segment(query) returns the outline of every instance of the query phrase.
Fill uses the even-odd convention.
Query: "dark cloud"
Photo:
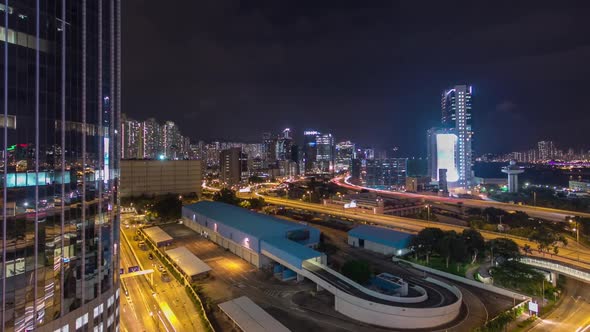
[[[306,127],[332,132],[338,137],[387,148],[399,145],[401,153],[420,154],[425,152],[425,130],[439,120],[440,91],[456,83],[471,83],[475,89],[473,117],[477,152],[514,150],[514,141],[525,147],[539,139],[549,136],[564,144],[577,144],[583,136],[579,124],[590,121],[586,95],[590,85],[590,46],[589,9],[586,2],[529,2],[497,1],[484,5],[480,2],[388,1],[299,1],[179,0],[164,4],[151,0],[125,0],[124,5],[123,67],[124,111],[137,118],[154,117],[178,122],[182,130],[196,139],[220,138],[258,140],[261,132],[289,126],[300,133]],[[510,114],[518,116],[508,125],[496,120]],[[499,126],[503,126],[503,140],[494,139]],[[560,121],[555,121],[556,112],[560,113]]]

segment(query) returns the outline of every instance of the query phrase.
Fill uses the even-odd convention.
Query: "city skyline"
[[[487,6],[468,2],[455,6],[428,3],[430,10],[422,11],[422,5],[409,3],[373,2],[371,8],[357,8],[358,3],[342,1],[335,6],[317,8],[308,2],[290,2],[254,4],[219,2],[207,5],[196,2],[179,2],[162,14],[160,6],[129,1],[123,4],[127,11],[133,10],[135,15],[125,22],[126,35],[150,35],[150,44],[129,37],[125,46],[125,108],[131,117],[161,117],[166,114],[194,139],[214,140],[219,138],[257,140],[259,132],[280,128],[321,128],[362,145],[397,146],[407,155],[425,155],[424,146],[410,143],[423,140],[423,132],[437,123],[431,116],[439,110],[438,93],[447,86],[469,82],[477,99],[474,127],[479,128],[474,148],[476,153],[501,152],[516,139],[521,149],[543,139],[562,141],[564,145],[578,147],[577,138],[585,134],[579,124],[590,120],[584,96],[589,86],[584,24],[589,9],[574,6],[536,3],[534,8],[497,3]],[[197,32],[184,39],[177,32],[179,23],[183,29]],[[560,121],[553,121],[555,111],[560,113]],[[462,20],[447,20],[454,15],[462,16]],[[167,17],[173,18],[174,23],[167,24]]]

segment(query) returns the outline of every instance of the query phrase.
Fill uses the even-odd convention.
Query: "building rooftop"
[[[286,332],[291,331],[283,325],[246,296],[241,297],[219,304],[220,309],[225,313],[245,332],[262,332],[266,331],[279,332]]]
[[[246,209],[219,202],[205,201],[198,202],[184,207],[194,212],[223,223],[228,226],[241,231],[251,236],[261,239],[280,236],[284,238],[287,232],[303,228],[308,228],[308,226],[280,219],[270,216],[250,211]]]
[[[178,248],[167,250],[166,253],[170,258],[170,259],[176,263],[185,274],[192,277],[209,271],[211,270],[210,266],[205,263],[185,247],[178,247]]]
[[[348,232],[348,235],[355,237],[364,239],[372,242],[379,243],[385,245],[394,247],[399,249],[404,248],[408,246],[409,242],[413,235],[411,234],[396,231],[388,228],[366,225],[359,225]]]
[[[158,244],[164,242],[172,242],[173,238],[158,226],[153,226],[155,227],[144,228],[143,230],[146,234],[154,243]]]
[[[270,238],[265,238],[263,241],[270,245],[291,255],[303,261],[313,258],[319,257],[323,254],[319,252],[296,242],[290,240],[284,237],[272,237]]]

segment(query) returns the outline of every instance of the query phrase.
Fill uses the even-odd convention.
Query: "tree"
[[[462,232],[461,236],[467,250],[471,255],[471,264],[476,263],[478,254],[485,249],[485,241],[482,235],[477,230],[471,229],[466,229]]]
[[[431,227],[423,229],[415,236],[411,239],[410,245],[416,253],[416,257],[419,254],[426,256],[426,263],[429,264],[429,258],[437,243],[443,236],[444,234],[442,230],[438,228],[429,228]]]
[[[249,183],[254,184],[263,183],[264,181],[265,180],[261,177],[257,176],[250,176],[248,180],[249,180]]]
[[[239,199],[236,196],[235,192],[230,189],[226,188],[224,188],[214,193],[216,194],[213,195],[213,200],[216,201],[225,203],[233,205],[237,205],[239,203]]]
[[[371,277],[372,273],[371,268],[368,262],[363,260],[352,260],[344,263],[341,269],[342,274],[347,277],[356,282],[362,285],[367,283]]]
[[[244,200],[239,203],[239,206],[246,209],[250,209],[251,205],[250,201],[246,200]]]
[[[512,240],[507,238],[496,238],[488,242],[488,248],[491,254],[492,264],[494,264],[496,257],[501,257],[506,260],[518,258],[520,257],[520,253],[518,245]]]
[[[257,197],[259,198],[253,198],[249,200],[250,206],[251,209],[258,210],[262,209],[266,204],[264,199],[261,197]]]
[[[163,196],[158,197],[155,201],[152,208],[152,212],[162,219],[177,219],[181,217],[182,202],[177,195],[173,194],[168,194]]]
[[[443,237],[439,238],[435,248],[439,255],[445,258],[446,266],[447,270],[449,267],[449,263],[450,259],[454,252],[454,247],[458,246],[457,245],[457,239],[458,237],[456,231],[448,231],[443,233]]]
[[[564,235],[546,227],[540,226],[529,236],[529,240],[536,243],[539,251],[544,253],[553,250],[554,254],[558,254],[559,250],[558,246],[561,242],[564,246],[567,245],[567,240]]]
[[[480,216],[482,214],[482,210],[483,209],[470,207],[466,209],[466,214],[474,216]]]

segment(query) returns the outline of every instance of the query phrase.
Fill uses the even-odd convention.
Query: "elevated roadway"
[[[268,196],[264,196],[265,201],[270,204],[308,211],[316,213],[355,220],[361,222],[366,222],[385,226],[408,232],[415,233],[427,227],[436,227],[446,231],[451,230],[458,232],[462,232],[466,227],[401,217],[386,215],[365,213],[352,210],[312,203],[284,199]],[[539,258],[550,258],[554,261],[563,263],[573,267],[586,270],[590,270],[590,250],[571,240],[567,247],[561,247],[558,255],[541,254],[535,251],[532,256]],[[537,248],[536,244],[524,238],[503,233],[499,233],[486,231],[480,231],[486,240],[504,237],[509,238],[516,242],[521,248],[528,244],[532,248]]]
[[[428,202],[442,202],[450,204],[457,204],[461,202],[463,206],[467,207],[480,208],[492,207],[512,211],[519,211],[524,212],[532,217],[556,221],[565,221],[566,217],[573,216],[590,217],[590,213],[579,212],[541,207],[526,205],[522,205],[512,204],[488,200],[464,199],[460,198],[444,197],[426,194],[402,192],[396,192],[374,189],[360,186],[352,184],[342,177],[332,179],[332,183],[342,187],[354,190],[366,190],[378,193],[382,196],[386,197],[401,198],[415,198],[424,200]]]

